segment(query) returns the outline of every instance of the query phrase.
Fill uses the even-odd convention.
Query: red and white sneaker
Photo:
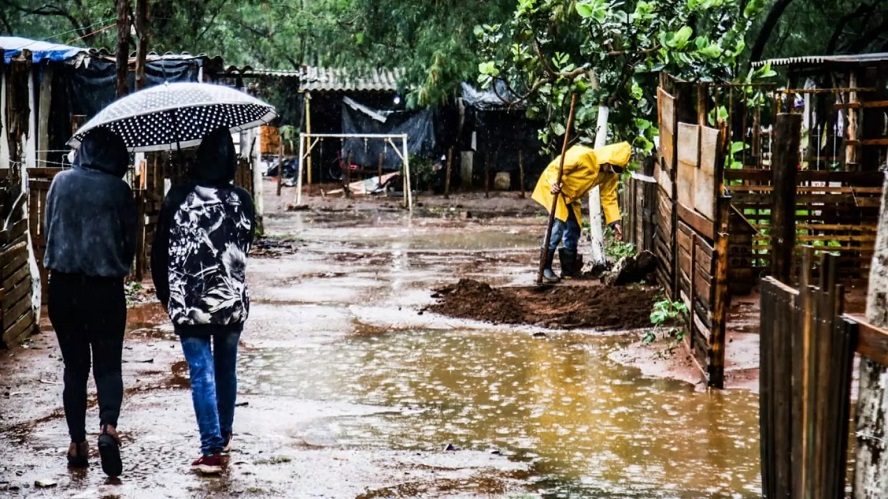
[[[222,451],[222,454],[230,454],[232,447],[232,439],[233,435],[231,434],[227,434],[224,438],[224,443]]]
[[[215,454],[207,457],[203,455],[192,463],[191,466],[192,470],[206,475],[218,474],[222,472],[223,468],[222,458],[220,454]]]

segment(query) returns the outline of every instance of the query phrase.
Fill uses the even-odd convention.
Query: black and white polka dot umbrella
[[[79,129],[68,142],[69,147],[77,148],[86,134],[97,127],[105,127],[121,136],[129,149],[134,152],[162,151],[174,148],[184,148],[198,146],[203,138],[217,128],[227,127],[233,132],[242,131],[267,123],[277,117],[274,107],[240,91],[225,86],[202,83],[169,83],[141,90],[118,100],[106,107]]]

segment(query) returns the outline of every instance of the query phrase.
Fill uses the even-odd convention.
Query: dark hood
[[[198,148],[196,160],[189,170],[189,177],[192,181],[202,183],[228,183],[234,180],[237,166],[237,159],[229,128],[218,128],[205,137]]]
[[[129,167],[129,153],[123,141],[118,135],[106,128],[100,127],[89,132],[83,139],[75,157],[73,165],[80,168],[96,170],[122,178]]]

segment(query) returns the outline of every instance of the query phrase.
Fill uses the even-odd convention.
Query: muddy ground
[[[634,286],[605,287],[594,281],[566,281],[560,285],[494,288],[483,282],[470,279],[461,279],[455,284],[436,289],[432,296],[439,301],[425,309],[439,314],[500,324],[526,324],[556,329],[632,330],[650,326],[650,313],[658,290],[652,287]]]
[[[232,466],[221,478],[193,476],[187,466],[197,455],[198,441],[185,366],[178,342],[157,302],[137,303],[129,312],[123,369],[126,393],[121,418],[125,472],[119,480],[106,480],[94,456],[88,471],[73,474],[63,467],[67,438],[61,403],[62,371],[54,335],[44,313],[40,332],[22,346],[0,354],[0,496],[49,497],[756,497],[758,492],[757,397],[747,391],[706,392],[699,387],[641,370],[652,363],[644,357],[618,359],[636,345],[641,333],[600,330],[645,325],[650,290],[640,290],[638,300],[618,300],[611,309],[621,314],[599,313],[594,328],[590,318],[551,310],[551,301],[564,302],[564,286],[530,296],[544,219],[537,206],[512,194],[484,199],[483,194],[425,201],[412,217],[387,200],[310,199],[308,210],[288,211],[294,190],[285,188],[283,196],[266,195],[265,238],[257,246],[247,271],[253,305],[238,357],[239,384]],[[532,325],[487,322],[434,313],[434,290],[459,284],[460,279],[482,282],[498,290],[512,290]],[[577,309],[609,302],[599,287],[583,289]],[[87,423],[91,442],[97,437],[96,401],[92,398]],[[479,308],[486,304],[486,291],[474,295]]]

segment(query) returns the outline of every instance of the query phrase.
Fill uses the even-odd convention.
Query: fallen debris
[[[635,255],[621,258],[613,267],[602,275],[601,279],[605,286],[619,286],[629,284],[652,281],[651,277],[656,269],[656,257],[649,251],[644,251]]]
[[[264,257],[271,258],[287,255],[291,255],[297,252],[299,247],[303,245],[300,241],[294,238],[270,238],[264,237],[256,240],[250,252],[250,256],[260,258]]]

